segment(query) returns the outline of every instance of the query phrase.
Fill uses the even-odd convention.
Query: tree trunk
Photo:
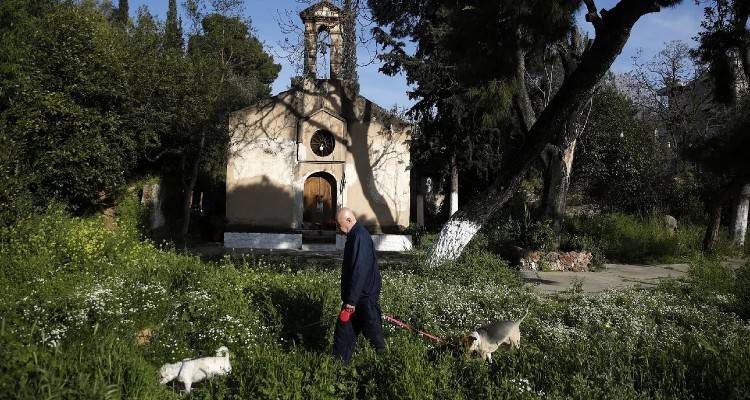
[[[576,133],[572,140],[566,141],[563,134],[556,146],[549,145],[545,164],[544,189],[542,197],[542,208],[544,216],[552,221],[554,231],[556,236],[555,247],[559,248],[561,237],[565,209],[567,202],[567,196],[570,184],[570,178],[578,136],[584,131],[588,118],[588,114],[585,121],[580,125],[575,117],[568,121],[567,129]],[[582,49],[581,43],[582,39],[578,27],[574,23],[569,38],[564,45],[559,46],[558,53],[563,67],[564,76],[565,80],[576,70]]]
[[[706,253],[713,253],[720,228],[721,212],[723,207],[732,197],[745,193],[744,189],[746,185],[740,184],[744,179],[737,177],[723,186],[718,190],[709,203],[709,219],[703,241],[703,251]]]
[[[555,150],[548,160],[545,172],[545,182],[542,201],[544,215],[552,221],[557,238],[558,246],[559,244],[567,198],[576,144],[577,140],[573,139],[569,145],[564,145],[562,151],[558,146],[553,146]]]
[[[577,68],[564,82],[555,96],[536,121],[521,148],[512,156],[494,182],[472,202],[467,203],[447,221],[436,238],[429,257],[430,265],[435,266],[446,260],[454,260],[460,256],[464,248],[489,217],[506,203],[518,188],[524,177],[555,132],[564,132],[569,120],[593,94],[596,87],[627,43],[632,27],[639,18],[646,14],[659,11],[660,7],[654,1],[632,0],[621,0],[615,7],[601,15],[590,9],[586,19],[594,22],[596,37],[589,49],[585,51]],[[573,132],[564,133],[568,139]]]
[[[744,246],[748,222],[748,212],[750,208],[750,184],[746,184],[742,188],[736,207],[733,224],[732,225],[732,241],[739,246]]]
[[[182,223],[180,229],[180,239],[184,242],[187,236],[189,230],[192,199],[192,195],[197,181],[200,168],[200,162],[202,155],[202,151],[205,144],[205,134],[201,134],[201,137],[194,161],[187,181],[183,177],[182,200]]]
[[[704,236],[703,243],[703,251],[708,254],[713,253],[715,249],[715,245],[718,237],[720,226],[722,207],[721,205],[715,205],[711,207],[708,225]]]
[[[526,82],[526,71],[525,58],[526,54],[520,45],[516,53],[517,63],[515,74],[515,79],[517,82],[518,88],[518,92],[514,98],[514,103],[517,109],[523,132],[528,133],[531,129],[536,121],[536,117],[530,98]]]
[[[451,180],[450,203],[449,216],[451,216],[457,212],[459,207],[458,202],[458,178],[459,180],[457,161],[454,153],[451,160]]]

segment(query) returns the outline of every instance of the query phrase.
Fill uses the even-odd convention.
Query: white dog
[[[491,354],[495,351],[502,345],[508,345],[512,348],[519,348],[521,339],[520,326],[528,314],[528,309],[525,315],[518,321],[507,320],[497,321],[480,328],[468,335],[459,338],[462,343],[466,346],[466,349],[469,353],[474,352],[478,352],[482,359],[492,363],[492,358]]]
[[[194,359],[186,359],[180,362],[164,364],[160,369],[159,374],[160,384],[165,384],[175,379],[184,384],[186,393],[190,393],[192,384],[213,376],[221,375],[225,375],[231,372],[231,367],[229,357],[229,349],[223,346],[216,350],[216,357],[206,357]]]

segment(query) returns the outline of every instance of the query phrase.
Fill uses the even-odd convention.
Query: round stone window
[[[333,152],[335,145],[335,140],[333,135],[331,132],[324,130],[319,130],[314,133],[311,139],[310,144],[312,150],[317,156],[321,157],[325,157],[329,155]]]

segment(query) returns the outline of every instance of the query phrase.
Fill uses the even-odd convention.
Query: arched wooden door
[[[335,229],[336,195],[336,186],[335,179],[328,173],[321,172],[313,174],[307,178],[304,184],[303,217],[303,222],[314,224],[317,228]]]

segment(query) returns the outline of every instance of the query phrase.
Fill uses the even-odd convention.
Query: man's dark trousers
[[[381,309],[376,299],[368,297],[361,299],[355,307],[355,311],[348,322],[343,322],[338,318],[334,335],[333,352],[334,356],[339,357],[346,365],[350,362],[352,354],[357,344],[357,336],[361,333],[366,337],[374,348],[378,351],[382,351],[386,347],[383,334]]]

